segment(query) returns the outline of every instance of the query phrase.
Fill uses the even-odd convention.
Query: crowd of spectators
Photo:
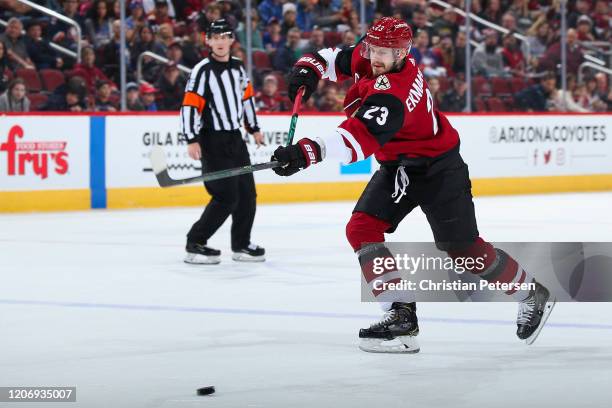
[[[257,93],[257,106],[260,111],[285,111],[291,108],[286,93],[286,76],[300,55],[332,46],[351,46],[359,40],[364,30],[385,14],[405,19],[413,27],[414,39],[411,54],[425,75],[439,107],[445,111],[462,111],[466,108],[465,47],[472,47],[472,110],[507,110],[552,111],[566,109],[577,112],[610,111],[612,95],[609,76],[597,71],[578,72],[587,52],[601,59],[609,66],[612,25],[611,6],[607,0],[568,0],[567,51],[568,77],[566,94],[560,90],[560,0],[472,0],[472,13],[510,31],[505,34],[475,22],[470,33],[465,32],[464,18],[453,11],[424,0],[365,0],[366,26],[362,27],[359,21],[360,0],[253,0],[251,24],[254,69],[253,80]],[[0,111],[58,110],[63,111],[115,111],[119,109],[119,67],[122,56],[128,65],[127,108],[135,111],[178,110],[187,76],[182,67],[191,68],[209,53],[203,35],[211,21],[223,17],[234,27],[237,39],[232,50],[233,55],[246,61],[246,23],[245,0],[126,0],[126,55],[120,56],[120,0],[38,0],[34,2],[65,15],[78,22],[82,44],[80,61],[57,50],[53,43],[76,53],[79,33],[74,26],[34,10],[15,0],[0,0],[0,18],[8,24],[0,26]],[[342,111],[342,101],[350,83],[322,83],[303,109],[324,112]],[[170,60],[165,64],[141,54],[147,50]],[[452,5],[463,9],[464,0],[446,0]],[[61,72],[60,80],[51,81],[52,73]],[[31,82],[32,71],[41,82]],[[527,40],[519,40],[515,34],[522,34]],[[140,61],[141,76],[136,75]]]

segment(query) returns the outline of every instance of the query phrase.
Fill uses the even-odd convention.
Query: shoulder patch
[[[380,75],[379,78],[378,76],[374,85],[374,89],[378,90],[383,91],[387,90],[391,88],[391,85],[389,79],[385,76],[387,75]]]

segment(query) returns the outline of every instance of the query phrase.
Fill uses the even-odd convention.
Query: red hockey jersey
[[[435,157],[455,147],[459,141],[459,134],[451,125],[448,120],[434,105],[433,97],[422,74],[413,58],[409,57],[400,71],[392,72],[375,77],[372,72],[369,60],[360,55],[361,43],[353,48],[341,51],[329,49],[319,51],[318,56],[326,61],[326,74],[322,77],[332,80],[341,80],[352,78],[356,81],[347,93],[344,103],[347,118],[337,129],[352,152],[352,162],[361,160],[373,154],[380,161],[395,161],[399,156],[414,157]]]

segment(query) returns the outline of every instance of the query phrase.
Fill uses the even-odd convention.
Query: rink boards
[[[173,114],[91,115],[8,115],[0,119],[0,211],[73,210],[96,208],[122,208],[203,205],[209,198],[201,185],[161,189],[157,185],[149,164],[148,155],[153,145],[161,145],[166,152],[171,174],[178,179],[199,174],[200,164],[188,158],[184,141],[179,133],[179,117]],[[448,116],[461,135],[461,152],[469,166],[475,195],[491,195],[612,190],[612,114],[483,115],[459,114]],[[326,161],[290,178],[280,178],[270,171],[256,173],[258,201],[264,203],[347,200],[355,200],[378,165],[371,159],[347,166]],[[259,114],[259,120],[267,145],[256,149],[251,138],[246,137],[253,163],[267,161],[278,145],[284,143],[289,125],[289,115]],[[296,140],[302,137],[315,137],[334,130],[344,117],[338,115],[302,114],[298,120]]]

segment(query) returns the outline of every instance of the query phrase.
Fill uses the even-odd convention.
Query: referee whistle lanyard
[[[404,195],[406,195],[406,190],[409,184],[409,179],[404,166],[399,165],[396,172],[395,181],[395,190],[391,197],[396,198],[395,203],[399,203],[399,202]]]

